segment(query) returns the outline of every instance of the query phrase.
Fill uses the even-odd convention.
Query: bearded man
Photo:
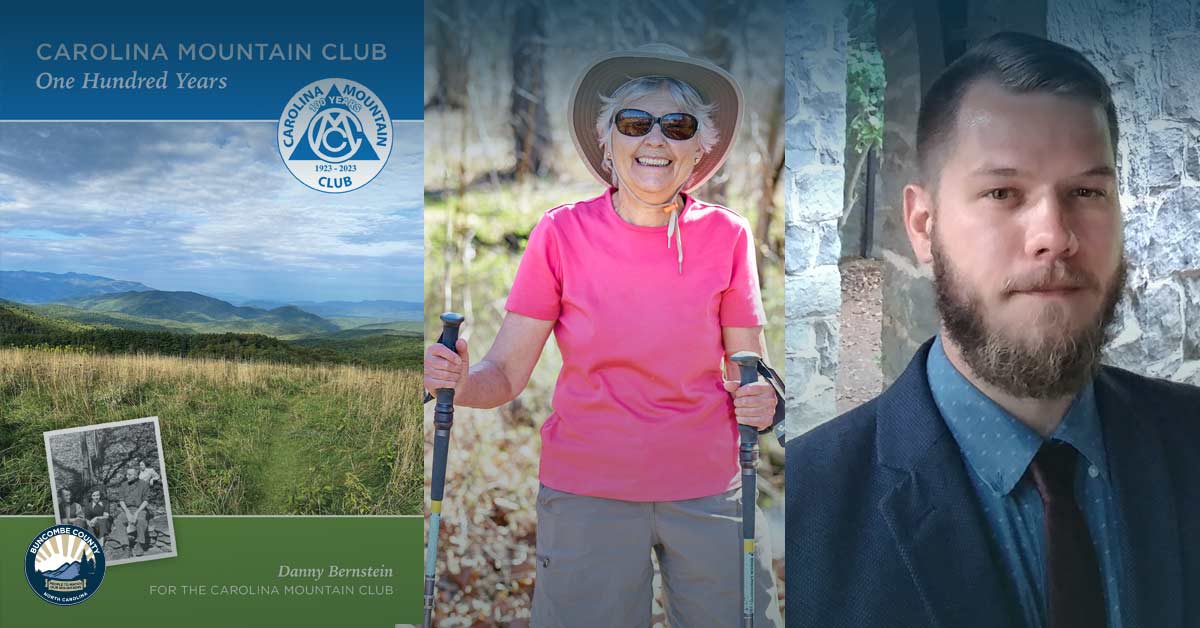
[[[934,82],[922,103],[918,126],[919,179],[904,190],[904,225],[919,262],[932,265],[941,322],[939,334],[921,347],[904,373],[880,397],[790,442],[787,453],[787,610],[789,626],[1116,628],[1200,626],[1200,449],[1200,388],[1146,378],[1100,363],[1101,350],[1124,280],[1122,221],[1116,175],[1118,124],[1109,86],[1093,65],[1073,49],[1032,36],[1006,33],[989,38],[957,60]]]

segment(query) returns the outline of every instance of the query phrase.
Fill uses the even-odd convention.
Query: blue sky
[[[249,298],[279,300],[422,300],[423,247],[422,204],[423,130],[419,122],[395,122],[396,142],[385,169],[369,185],[346,194],[332,195],[309,189],[289,174],[277,153],[274,122],[0,123],[0,270],[84,273],[140,282],[160,290],[189,290],[217,296],[237,294]]]

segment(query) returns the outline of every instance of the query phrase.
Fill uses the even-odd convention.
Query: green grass
[[[423,455],[419,373],[340,366],[295,366],[139,355],[91,355],[75,350],[0,349],[0,514],[50,514],[52,508],[42,431],[158,415],[173,511],[178,514],[416,514],[421,512]]]

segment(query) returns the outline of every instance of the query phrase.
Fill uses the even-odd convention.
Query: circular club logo
[[[391,120],[386,108],[371,90],[353,80],[338,78],[326,78],[306,85],[293,96],[285,108],[278,127],[278,143],[281,156],[289,171],[300,181],[312,189],[328,193],[344,193],[363,187],[378,175],[386,163],[392,149],[393,135]]]
[[[48,528],[33,539],[26,554],[25,569],[27,579],[31,587],[40,598],[55,605],[66,606],[77,604],[89,598],[100,587],[105,571],[105,560],[103,550],[96,538],[85,529],[71,525],[56,525]]]

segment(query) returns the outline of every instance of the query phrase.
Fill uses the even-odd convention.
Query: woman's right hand
[[[435,343],[429,346],[424,355],[424,386],[430,394],[436,394],[436,390],[440,388],[452,388],[457,390],[466,380],[470,362],[467,341],[461,338],[457,340],[456,348],[457,352],[451,351],[440,343]]]

